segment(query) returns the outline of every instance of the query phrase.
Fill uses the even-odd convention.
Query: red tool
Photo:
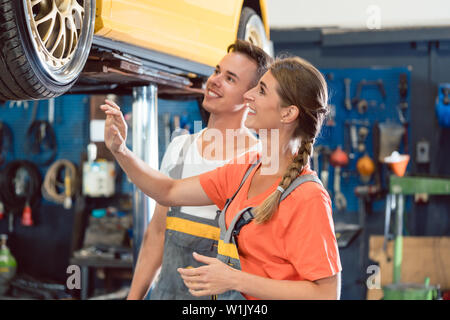
[[[32,212],[31,208],[27,202],[24,208],[21,221],[22,225],[27,226],[32,226],[33,224],[32,216]]]
[[[330,162],[332,166],[337,167],[342,167],[347,165],[349,161],[349,158],[347,154],[342,150],[341,146],[338,146],[335,151],[331,154],[330,158]]]

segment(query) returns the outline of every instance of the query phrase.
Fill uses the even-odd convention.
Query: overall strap
[[[259,159],[253,163],[247,170],[240,184],[235,192],[232,196],[232,197],[227,199],[223,209],[217,211],[218,215],[220,215],[219,218],[219,226],[222,230],[226,230],[225,218],[225,214],[227,210],[229,205],[231,202],[235,197],[246,180],[250,174],[254,167],[260,163],[261,159]]]
[[[235,197],[247,179],[254,167],[258,165],[261,161],[261,159],[257,159],[247,170],[239,186],[231,198],[228,198],[231,200],[228,202],[231,202]]]
[[[173,179],[181,179],[185,160],[187,153],[188,150],[190,146],[193,142],[195,138],[195,134],[194,134],[187,136],[180,151],[174,167],[168,172],[168,175]],[[174,214],[179,214],[180,212],[181,207],[170,207],[169,213],[170,211]]]
[[[306,174],[308,175],[302,175],[296,178],[290,185],[282,194],[280,200],[280,202],[286,198],[289,194],[297,188],[297,187],[306,182],[314,182],[318,183],[322,186],[322,183],[320,179],[315,175],[311,174]]]
[[[237,265],[240,270],[239,255],[236,241],[234,236],[234,232],[237,222],[253,207],[248,207],[241,210],[233,219],[227,231],[225,228],[220,227],[220,238],[218,244],[218,253],[217,258],[222,261],[229,264],[230,263]],[[223,217],[224,213],[220,216]]]
[[[231,243],[233,236],[237,235],[236,231],[237,225],[241,220],[249,222],[253,219],[253,215],[251,212],[252,207],[246,207],[237,213],[230,224],[230,225],[223,238],[221,236],[221,240],[222,240],[226,243]]]
[[[182,173],[184,164],[188,149],[189,149],[190,145],[194,142],[196,134],[190,134],[186,139],[179,153],[178,158],[177,158],[175,167],[170,170],[169,172],[169,176],[174,179],[181,179],[182,177]]]

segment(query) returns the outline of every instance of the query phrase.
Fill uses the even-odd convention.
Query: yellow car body
[[[273,48],[269,35],[266,0],[2,0],[0,15],[1,26],[7,30],[0,35],[0,69],[7,71],[0,74],[0,100],[20,100],[47,99],[66,93],[76,84],[81,91],[88,87],[90,92],[106,86],[141,85],[150,81],[172,88],[198,89],[203,81],[210,75],[214,67],[226,53],[226,48],[238,38],[250,41],[272,54]]]
[[[223,56],[228,45],[235,41],[237,34],[242,7],[246,5],[245,0],[96,0],[96,6],[95,35],[123,42],[186,59],[210,66],[214,66]],[[269,39],[269,29],[266,4],[265,0],[250,1],[259,5],[261,19],[264,24],[267,39]]]

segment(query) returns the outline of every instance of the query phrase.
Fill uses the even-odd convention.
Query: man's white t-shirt
[[[195,134],[193,141],[187,150],[182,172],[182,179],[189,177],[196,176],[215,169],[224,165],[233,159],[223,160],[210,160],[203,158],[199,152],[197,144],[198,139],[206,128]],[[168,146],[161,163],[160,172],[169,175],[169,173],[176,165],[179,158],[180,152],[190,135],[186,134],[175,137]],[[213,220],[216,216],[217,207],[213,204],[208,206],[191,206],[181,207],[181,211],[187,214]],[[256,151],[260,152],[261,148],[261,143],[259,142],[246,151]]]

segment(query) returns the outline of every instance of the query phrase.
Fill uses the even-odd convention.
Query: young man
[[[214,169],[225,164],[236,157],[250,150],[257,150],[260,146],[259,142],[243,124],[246,108],[243,103],[243,94],[255,86],[266,71],[271,59],[263,50],[244,41],[238,40],[228,47],[228,52],[216,67],[206,84],[203,106],[210,114],[207,127],[196,134],[177,136],[169,145],[163,158],[160,171],[175,179],[179,179],[197,175]],[[189,292],[176,270],[180,267],[195,267],[199,265],[192,257],[193,251],[212,256],[216,255],[219,232],[216,206],[194,207],[176,207],[168,208],[157,204],[151,221],[146,231],[137,262],[128,299],[141,299],[145,297],[160,267],[160,274],[150,295],[150,299],[196,299]],[[236,137],[239,143],[233,143]],[[230,128],[233,133],[230,137]]]

